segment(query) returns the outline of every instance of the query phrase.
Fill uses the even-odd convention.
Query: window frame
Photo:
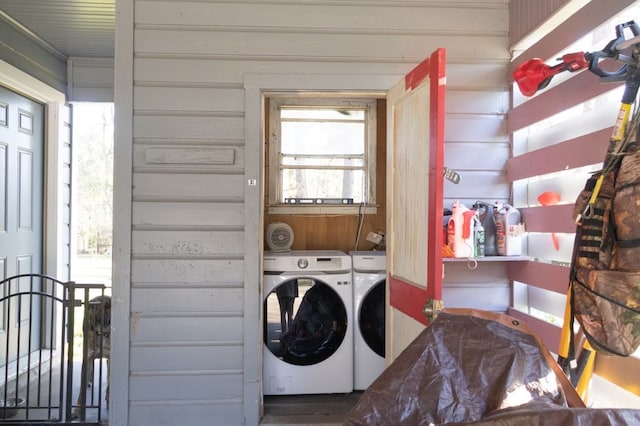
[[[377,98],[370,96],[364,96],[352,93],[326,94],[314,92],[303,93],[294,93],[270,94],[266,96],[266,108],[268,116],[268,126],[266,135],[267,161],[267,209],[270,214],[372,214],[377,213],[376,182],[377,124]],[[362,108],[365,112],[365,126],[364,175],[364,181],[363,202],[343,205],[337,204],[287,204],[281,201],[282,178],[280,161],[281,125],[279,110],[284,106],[300,107],[341,108]]]

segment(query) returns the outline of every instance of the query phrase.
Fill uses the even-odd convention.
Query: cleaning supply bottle
[[[480,221],[477,211],[474,217],[474,257],[485,257],[485,241],[486,243],[485,234],[485,229]]]
[[[496,224],[494,214],[494,206],[488,203],[480,201],[476,201],[473,205],[473,209],[477,211],[480,223],[484,229],[485,240],[484,243],[484,250],[485,256],[497,256],[496,241]]]
[[[504,204],[496,201],[494,214],[496,226],[496,250],[498,255],[503,256],[517,256],[522,254],[522,240],[521,238],[523,226],[521,224],[520,212],[515,208],[508,204]]]
[[[457,200],[452,203],[452,214],[449,220],[447,231],[448,231],[448,244],[454,254],[454,257],[459,258],[472,257],[474,253],[474,245],[472,228],[475,211],[469,209]]]

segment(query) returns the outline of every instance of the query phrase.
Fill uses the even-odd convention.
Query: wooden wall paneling
[[[465,260],[444,261],[443,300],[445,307],[457,307],[472,308],[503,312],[510,306],[511,296],[510,282],[507,278],[507,272],[506,262],[478,262],[475,266]]]
[[[149,196],[170,198],[181,197],[194,197],[194,199],[200,197],[207,197],[209,200],[211,197],[236,196],[238,190],[242,189],[244,184],[244,176],[237,174],[217,174],[211,171],[207,173],[170,173],[163,169],[158,168],[156,173],[135,173],[133,177],[134,184],[133,191],[134,197],[138,197]],[[157,184],[162,181],[162,185]]]
[[[555,232],[570,233],[575,232],[576,225],[573,219],[573,204],[562,204],[562,205],[519,208],[523,221],[526,225],[527,232]]]
[[[566,294],[568,286],[569,272],[568,266],[563,266],[549,263],[533,262],[509,262],[508,267],[508,277],[512,280],[517,281],[562,294]]]
[[[581,72],[574,77],[567,80],[560,85],[553,87],[524,103],[509,111],[508,116],[508,132],[514,132],[576,105],[586,101],[611,90],[612,86],[608,84],[599,84],[598,76],[586,70]]]
[[[457,169],[454,161],[451,168],[458,171],[461,177],[460,183],[456,184],[446,180],[444,185],[445,199],[455,200],[456,199],[491,200],[510,198],[510,185],[506,180],[503,172],[489,171],[469,171]]]
[[[446,107],[446,111],[455,111],[456,114],[478,114],[491,115],[496,114],[503,115],[507,113],[508,99],[508,91],[478,90],[465,90],[449,89],[447,92]]]
[[[161,30],[154,27],[139,27],[135,34],[135,49],[149,54],[164,55],[176,52],[194,56],[217,55],[228,55],[230,51],[236,56],[268,56],[298,58],[314,58],[318,60],[338,58],[366,59],[379,57],[380,52],[394,51],[398,56],[418,58],[425,52],[443,45],[448,45],[447,50],[452,56],[480,60],[490,59],[508,61],[509,57],[508,52],[501,45],[494,43],[495,35],[478,34],[473,37],[475,43],[450,43],[454,38],[467,39],[467,34],[449,34],[445,36],[424,34],[404,34],[398,35],[353,33],[349,35],[350,43],[344,43],[344,34],[334,32],[322,33],[310,32],[301,37],[292,37],[288,32],[262,32],[258,38],[253,31],[216,32],[216,37],[208,37],[209,31],[205,29],[184,29],[166,28]]]
[[[210,113],[194,113],[186,112],[139,114],[134,115],[134,138],[173,139],[210,139],[214,134],[216,139],[225,139],[236,140],[242,138],[244,131],[244,121],[242,114]]]
[[[562,143],[514,157],[508,160],[506,168],[507,178],[510,182],[535,176],[543,175],[559,171],[571,169],[603,162],[613,127],[608,127],[587,135],[574,138]]]
[[[498,115],[456,114],[452,114],[447,110],[446,120],[445,137],[445,141],[491,143],[506,142],[508,139],[506,123],[504,116]]]
[[[191,344],[187,343],[182,347],[171,346],[159,351],[157,345],[144,345],[136,346],[131,357],[132,368],[143,373],[150,373],[154,371],[179,370],[183,369],[184,365],[188,365],[191,370],[200,371],[207,370],[210,359],[216,359],[220,360],[220,368],[223,369],[239,371],[242,367],[242,346],[238,345],[232,346],[198,346],[195,342]],[[202,356],[194,356],[194,349],[201,351]]]
[[[462,2],[458,1],[455,7],[449,7],[446,3],[434,5],[439,13],[434,13],[434,7],[428,4],[407,4],[400,7],[389,7],[383,3],[364,6],[351,3],[325,4],[318,3],[288,4],[286,8],[288,13],[283,13],[281,5],[265,3],[232,3],[216,2],[215,13],[203,13],[202,7],[197,3],[154,1],[139,2],[136,7],[140,25],[170,24],[198,27],[212,27],[245,26],[247,21],[261,23],[264,28],[284,28],[292,26],[291,16],[296,16],[295,27],[311,30],[337,31],[335,29],[368,30],[375,27],[382,33],[397,30],[423,31],[427,28],[434,32],[451,32],[451,22],[465,22],[465,31],[476,33],[502,33],[506,35],[508,14],[499,2],[494,5],[486,3],[480,6],[473,0]]]
[[[445,308],[464,308],[485,310],[504,313],[509,308],[511,299],[511,292],[510,283],[494,283],[491,285],[475,285],[467,283],[466,284],[454,285],[443,284],[443,302]]]
[[[181,257],[187,256],[198,257],[222,256],[226,255],[235,256],[242,255],[244,249],[243,234],[240,226],[213,226],[208,228],[200,225],[191,227],[187,226],[176,226],[172,228],[166,226],[135,226],[132,235],[132,253],[133,257],[144,256],[168,256],[173,255]]]
[[[445,157],[447,162],[453,164],[449,167],[454,167],[461,172],[482,171],[489,171],[502,172],[509,158],[510,148],[508,142],[488,143],[468,141],[464,142],[448,141],[445,145]]]
[[[131,398],[138,402],[164,400],[169,400],[175,393],[176,388],[181,390],[181,395],[186,401],[220,399],[224,398],[228,392],[238,393],[242,392],[242,376],[241,371],[226,372],[225,374],[216,374],[208,371],[204,373],[200,371],[182,371],[171,375],[176,387],[169,387],[161,385],[166,379],[160,375],[140,373],[135,374],[130,387]],[[206,323],[207,327],[225,327],[224,323]],[[181,326],[188,327],[193,324],[185,323]]]
[[[221,87],[211,84],[199,84],[193,83],[185,87],[185,85],[167,87],[149,83],[148,85],[140,85],[134,89],[134,96],[139,97],[140,101],[137,105],[138,110],[165,111],[203,111],[208,112],[223,111],[227,113],[244,111],[244,89],[234,87]]]
[[[68,80],[67,84],[68,88],[67,93],[68,101],[79,102],[114,102],[114,62],[113,58],[70,58],[67,62]]]

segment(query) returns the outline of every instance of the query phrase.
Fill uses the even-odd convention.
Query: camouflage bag
[[[577,199],[574,214],[578,219],[570,282],[572,315],[577,319],[586,338],[595,351],[611,355],[628,356],[635,352],[640,345],[640,151],[634,142],[627,145],[623,154],[608,171],[592,176]],[[592,199],[597,180],[602,175],[601,186],[596,190],[597,198]],[[582,212],[589,213],[581,217]]]

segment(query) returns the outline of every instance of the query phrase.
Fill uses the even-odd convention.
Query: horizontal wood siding
[[[446,260],[444,264],[443,301],[445,308],[470,308],[501,312],[505,312],[511,304],[511,292],[509,280],[507,276],[507,262],[467,262],[465,258],[459,260]]]
[[[259,247],[247,247],[245,241],[261,241],[261,235],[245,236],[245,216],[264,206],[245,204],[246,176],[262,176],[262,161],[247,161],[257,153],[245,151],[245,104],[244,83],[246,74],[351,75],[355,85],[361,75],[387,75],[396,81],[439,46],[447,49],[446,165],[462,174],[461,184],[445,187],[445,206],[455,199],[508,199],[510,189],[503,171],[510,152],[505,118],[508,108],[508,8],[504,0],[443,2],[430,0],[409,2],[383,1],[338,2],[325,0],[307,2],[243,1],[134,1],[133,116],[130,414],[133,424],[198,424],[215,419],[218,424],[258,424],[260,402],[251,396],[260,393],[259,365],[251,365],[261,347],[261,341],[245,342],[244,332],[261,337],[260,320],[259,276],[245,282],[244,269],[259,270],[259,264],[245,265],[245,258]],[[489,287],[499,292],[504,302],[506,270],[496,273],[500,283]],[[193,162],[198,149],[211,161]],[[327,227],[325,239],[340,229]],[[458,290],[467,291],[462,282]],[[155,360],[145,362],[153,353]]]
[[[68,75],[68,92],[67,94],[69,102],[114,102],[114,62],[113,58],[71,58],[67,61]]]

